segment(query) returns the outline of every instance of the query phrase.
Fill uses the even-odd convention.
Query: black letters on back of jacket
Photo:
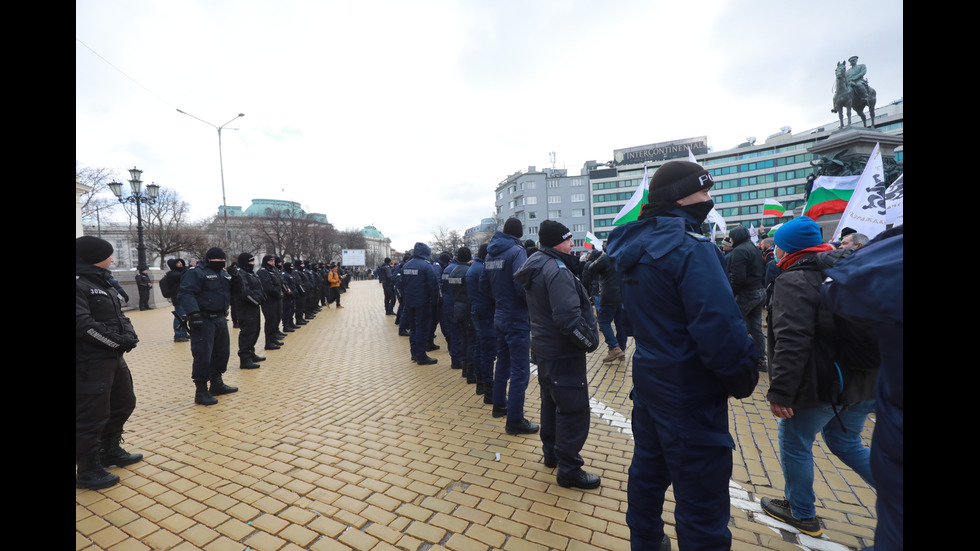
[[[135,331],[130,321],[122,312],[122,308],[118,296],[108,281],[109,271],[83,262],[76,262],[76,363],[95,359],[119,357],[134,347],[138,341]]]

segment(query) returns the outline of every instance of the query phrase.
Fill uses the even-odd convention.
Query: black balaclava
[[[206,263],[208,267],[217,272],[219,272],[226,266],[226,257],[224,251],[218,247],[212,247],[207,252],[205,256]]]

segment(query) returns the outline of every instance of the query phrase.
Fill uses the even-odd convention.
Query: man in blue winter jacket
[[[730,550],[731,542],[728,483],[732,472],[733,439],[728,427],[728,399],[732,396],[740,399],[751,395],[758,379],[754,347],[732,293],[719,248],[700,234],[700,226],[713,206],[708,190],[713,184],[710,174],[694,162],[671,161],[658,168],[650,182],[649,202],[644,205],[638,220],[615,229],[608,239],[607,252],[622,275],[622,298],[637,346],[633,358],[632,427],[635,444],[633,460],[629,470],[627,522],[631,532],[631,546],[633,550],[670,549],[662,518],[665,490],[673,484],[677,538],[682,548],[705,550]]]
[[[524,418],[525,391],[529,381],[530,365],[530,327],[524,287],[514,280],[514,275],[528,258],[520,239],[523,231],[522,223],[517,218],[509,218],[505,223],[502,231],[495,232],[488,246],[488,252],[480,282],[480,289],[492,297],[495,305],[494,324],[497,334],[497,360],[493,382],[493,417],[506,417],[505,431],[511,435],[537,433],[540,427]],[[508,393],[508,379],[511,385]]]

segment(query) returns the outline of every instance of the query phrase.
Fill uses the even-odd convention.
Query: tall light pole
[[[141,272],[148,268],[146,254],[146,249],[144,240],[141,204],[154,205],[159,194],[159,186],[154,183],[147,185],[146,193],[142,193],[142,182],[140,178],[142,171],[135,167],[129,170],[131,177],[129,181],[131,188],[131,195],[127,197],[122,197],[122,183],[113,181],[107,185],[121,203],[135,203],[137,211],[138,248],[138,262],[137,271]]]
[[[180,109],[177,109],[178,112],[184,114],[211,126],[217,129],[219,150],[219,164],[221,177],[224,223],[225,245],[230,241],[230,235],[228,227],[227,207],[225,193],[225,187],[223,171],[223,161],[221,141],[221,132],[227,125],[241,117],[244,117],[244,113],[239,113],[237,116],[220,126],[215,125],[188,113]],[[239,130],[236,128],[229,128],[229,130]]]

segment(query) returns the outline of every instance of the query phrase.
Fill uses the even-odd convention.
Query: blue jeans
[[[785,495],[790,504],[793,516],[798,519],[815,517],[814,470],[812,447],[817,433],[822,433],[824,440],[831,452],[839,458],[870,485],[876,487],[871,473],[869,449],[862,444],[861,434],[868,416],[875,406],[875,400],[866,400],[852,405],[843,411],[839,411],[840,423],[829,404],[794,411],[793,417],[779,420],[778,429],[781,462],[785,479]],[[841,428],[841,422],[846,430],[846,434]]]
[[[624,307],[620,304],[615,305],[599,306],[597,318],[598,327],[604,338],[608,348],[613,348],[618,347],[625,350],[627,346],[627,338],[623,327],[624,319]],[[612,327],[615,322],[616,329],[614,333]]]

